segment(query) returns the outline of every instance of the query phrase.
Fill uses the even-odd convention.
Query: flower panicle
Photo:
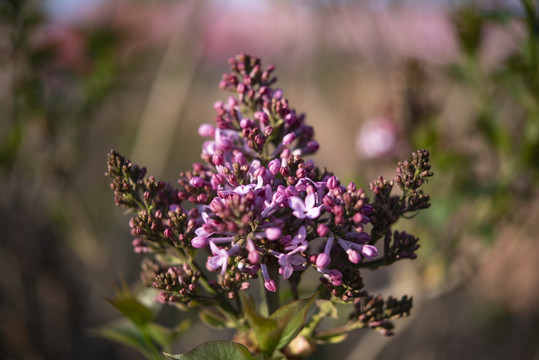
[[[415,259],[419,240],[409,234],[392,230],[393,224],[406,213],[426,208],[430,199],[420,188],[431,175],[428,150],[420,150],[414,153],[411,160],[400,163],[394,180],[379,178],[368,185],[373,195],[370,199],[364,189],[352,182],[346,185],[335,175],[305,157],[318,150],[313,128],[306,124],[304,115],[291,108],[281,89],[273,87],[276,79],[273,66],[263,67],[260,59],[246,55],[239,55],[229,61],[231,72],[224,74],[219,86],[237,96],[215,103],[215,124],[202,124],[197,131],[205,140],[202,146],[201,162],[195,162],[190,170],[180,172],[176,187],[146,176],[146,171],[114,151],[109,153],[107,174],[112,180],[111,185],[117,205],[129,208],[134,214],[129,223],[135,252],[153,254],[157,257],[178,255],[177,264],[146,264],[144,274],[145,284],[153,276],[152,286],[162,291],[161,300],[165,302],[187,302],[198,297],[215,297],[221,303],[250,288],[250,280],[259,277],[269,293],[278,292],[282,279],[288,282],[296,296],[302,273],[309,268],[319,272],[321,285],[335,301],[362,303],[369,311],[356,310],[355,317],[370,327],[390,332],[387,315],[394,303],[369,297],[360,270],[365,267],[374,268],[407,258]],[[394,195],[395,183],[402,190],[402,196]],[[402,309],[409,302],[402,300]],[[203,267],[196,263],[205,260]]]

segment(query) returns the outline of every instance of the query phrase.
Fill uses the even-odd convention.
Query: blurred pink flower
[[[398,140],[397,135],[398,131],[395,123],[387,118],[383,117],[377,117],[364,122],[361,126],[356,139],[356,151],[359,156],[365,158],[377,158],[387,156],[389,156],[395,152]]]

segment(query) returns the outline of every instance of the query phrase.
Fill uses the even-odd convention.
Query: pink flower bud
[[[204,180],[201,178],[197,176],[196,176],[192,178],[191,178],[189,182],[191,186],[195,187],[196,188],[202,187],[204,184]]]
[[[289,133],[283,137],[283,144],[286,146],[290,145],[295,139],[296,137],[295,133],[291,132],[292,133]]]
[[[286,124],[291,125],[295,123],[297,119],[296,114],[294,112],[290,112],[290,113],[286,115],[284,119]]]
[[[273,94],[273,98],[277,99],[281,99],[283,95],[283,90],[279,88],[278,88],[274,90]]]
[[[264,176],[266,172],[266,168],[265,167],[261,167],[257,169],[253,172],[254,177],[258,178],[260,176]]]
[[[327,225],[323,224],[319,224],[317,228],[317,232],[320,237],[325,237],[329,233],[329,229]]]
[[[313,153],[317,151],[319,148],[319,143],[313,140],[307,143],[307,147],[306,149],[309,153]]]
[[[169,229],[171,228],[166,228],[164,231],[164,236],[168,238],[171,238],[172,236],[173,235],[171,230]]]
[[[213,213],[218,213],[224,210],[225,208],[224,204],[223,204],[219,198],[214,198],[211,202],[209,206]]]
[[[241,165],[243,165],[247,164],[247,161],[245,157],[242,152],[237,152],[234,157],[234,160],[240,164]]]
[[[231,96],[229,96],[227,100],[227,104],[228,104],[230,108],[233,108],[238,105],[238,103],[236,99],[237,98],[235,98]]]
[[[331,176],[326,182],[326,184],[327,188],[332,190],[333,189],[337,186],[338,186],[339,182],[337,178],[335,176]]]
[[[241,290],[248,290],[250,287],[250,283],[248,282],[243,282],[242,284],[241,282],[240,289]]]
[[[269,116],[265,113],[261,111],[257,111],[254,115],[254,119],[258,120],[261,123],[265,125],[267,125],[269,122]]]
[[[196,248],[202,248],[207,246],[208,244],[208,239],[204,236],[197,236],[191,240],[191,245]]]
[[[319,269],[323,269],[326,268],[329,263],[330,263],[331,259],[329,255],[325,253],[321,253],[317,256],[316,261],[316,265]]]
[[[277,159],[271,160],[268,166],[270,172],[274,175],[277,175],[275,174],[279,173],[280,167],[280,161]]]
[[[357,251],[353,250],[348,250],[347,253],[349,261],[355,264],[359,263],[361,259],[361,256]]]
[[[209,124],[203,124],[198,128],[198,132],[200,136],[204,137],[213,138],[215,135],[215,127]]]
[[[376,246],[370,245],[363,245],[361,251],[362,255],[363,255],[368,258],[372,258],[377,256],[378,255]]]
[[[223,155],[218,153],[215,153],[212,157],[212,163],[217,166],[222,165],[224,161]]]
[[[240,127],[243,129],[250,128],[251,126],[251,120],[245,118],[240,121]]]
[[[265,280],[264,285],[267,290],[271,292],[276,292],[276,285],[274,280],[270,279],[269,280]]]
[[[280,158],[283,159],[288,159],[288,158],[290,154],[290,149],[286,148],[281,152]]]
[[[363,215],[359,212],[357,212],[353,217],[353,221],[356,223],[361,223],[363,220]]]
[[[265,230],[265,235],[268,240],[273,241],[280,239],[282,232],[280,228],[275,227],[271,227]]]
[[[273,128],[269,125],[264,128],[264,136],[268,137],[272,134],[273,130]]]

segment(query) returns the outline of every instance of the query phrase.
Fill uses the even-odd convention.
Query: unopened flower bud
[[[273,128],[269,125],[264,128],[264,136],[268,137],[272,134],[273,130]]]
[[[319,253],[316,259],[316,266],[321,269],[325,269],[329,263],[330,263],[331,259],[329,255],[325,253]]]
[[[352,217],[354,218],[352,218],[354,222],[358,224],[362,222],[363,220],[363,215],[359,212],[358,212]]]
[[[265,235],[268,240],[273,241],[280,239],[282,232],[280,228],[276,227],[270,227],[265,230]]]
[[[312,153],[316,152],[319,148],[319,143],[313,140],[311,142],[310,140],[307,144],[306,151],[307,149],[308,153]]]
[[[289,133],[283,137],[283,144],[286,146],[290,145],[295,139],[296,137],[295,133],[291,132],[292,133]]]
[[[326,182],[326,184],[327,188],[331,190],[335,188],[339,183],[338,179],[334,176],[331,176]]]
[[[224,161],[223,155],[219,153],[214,153],[212,157],[212,163],[217,166],[222,165]]]
[[[264,285],[267,290],[271,292],[276,292],[277,288],[276,287],[275,281],[271,279],[264,281]]]
[[[317,232],[320,237],[325,237],[329,233],[329,229],[327,225],[325,224],[319,224],[317,228]]]
[[[215,136],[215,127],[209,124],[203,124],[198,128],[198,132],[201,137],[205,137],[212,138]]]
[[[271,160],[268,166],[270,172],[274,175],[275,175],[280,172],[279,171],[281,166],[280,165],[280,161],[277,159]]]
[[[237,152],[234,157],[234,160],[241,165],[245,165],[247,162],[246,158],[245,157],[242,152]]]
[[[196,176],[192,178],[191,178],[189,182],[191,186],[195,187],[196,188],[202,187],[204,183],[204,180],[201,178]]]
[[[266,168],[265,167],[261,167],[257,169],[256,169],[253,174],[255,178],[262,177],[264,176],[266,172]]]

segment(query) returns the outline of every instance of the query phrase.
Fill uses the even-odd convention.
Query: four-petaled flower
[[[323,205],[316,206],[316,195],[313,193],[309,193],[305,198],[304,202],[300,197],[294,196],[289,197],[288,200],[289,207],[293,210],[293,215],[298,218],[301,219],[307,218],[311,219],[315,219],[319,217],[322,209]]]
[[[209,241],[210,248],[214,256],[208,258],[207,265],[208,269],[213,271],[221,268],[220,275],[224,274],[227,268],[229,256],[229,252],[223,248],[219,248],[213,241]]]

